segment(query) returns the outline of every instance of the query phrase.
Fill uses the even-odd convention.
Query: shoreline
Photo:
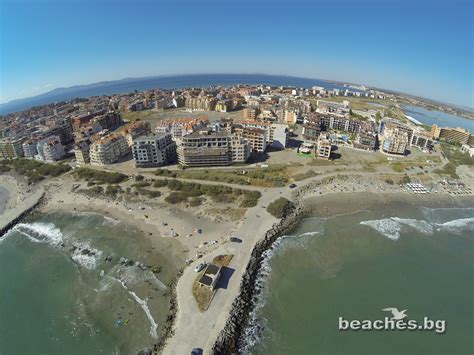
[[[401,204],[410,204],[415,206],[431,208],[465,208],[474,207],[474,198],[469,196],[455,197],[447,194],[425,195],[423,199],[418,199],[419,195],[415,195],[408,193],[378,193],[356,192],[338,192],[321,195],[314,194],[307,197],[297,198],[293,201],[293,211],[287,213],[283,219],[266,233],[265,237],[256,244],[252,251],[252,258],[247,266],[240,285],[239,295],[234,300],[231,311],[227,319],[225,327],[221,331],[212,349],[213,354],[239,353],[246,344],[244,338],[246,330],[251,327],[252,315],[258,302],[256,297],[260,292],[259,286],[256,282],[262,268],[262,262],[266,257],[265,253],[273,249],[276,241],[300,222],[304,218],[310,216],[329,218],[358,213],[364,211],[370,211],[374,208],[381,205],[387,206],[394,203]],[[336,205],[340,210],[334,215],[331,211]],[[359,195],[364,195],[365,202],[360,202]],[[332,206],[330,211],[327,206]],[[443,205],[438,204],[441,200]]]

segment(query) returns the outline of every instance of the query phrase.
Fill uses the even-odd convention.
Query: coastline
[[[474,198],[469,196],[455,197],[447,194],[425,195],[420,200],[419,195],[407,193],[340,192],[336,193],[327,193],[323,195],[310,194],[304,197],[295,199],[292,211],[288,212],[283,219],[265,234],[264,238],[254,246],[252,253],[252,258],[247,266],[240,285],[239,295],[235,298],[224,328],[220,333],[212,349],[213,354],[239,353],[246,344],[245,334],[252,325],[252,315],[257,304],[260,286],[257,282],[262,268],[262,262],[268,257],[267,252],[273,249],[276,241],[295,226],[303,218],[309,215],[318,217],[327,218],[356,213],[366,210],[372,210],[380,206],[388,206],[394,204],[408,204],[419,207],[440,208],[457,208],[474,207]]]
[[[217,223],[202,216],[193,215],[189,210],[177,210],[163,204],[151,204],[141,201],[134,203],[119,202],[112,199],[89,197],[73,191],[72,186],[77,182],[65,179],[59,185],[56,179],[34,191],[46,190],[45,197],[30,210],[42,213],[58,211],[95,213],[113,218],[134,227],[146,236],[162,252],[169,253],[179,271],[175,280],[169,284],[171,299],[170,311],[163,329],[163,336],[147,353],[175,354],[188,349],[205,335],[207,340],[201,345],[206,352],[221,354],[240,350],[244,342],[245,332],[252,320],[252,312],[255,307],[255,299],[259,292],[258,277],[262,262],[267,257],[266,252],[272,249],[278,238],[295,226],[301,218],[308,214],[324,217],[332,217],[394,204],[408,204],[429,207],[455,207],[474,206],[474,198],[470,196],[455,196],[444,193],[421,195],[398,191],[390,192],[347,191],[318,193],[313,190],[315,181],[311,179],[301,183],[298,189],[278,188],[268,189],[257,206],[249,209],[241,221],[237,223]],[[204,259],[194,261],[187,268],[183,261],[201,248],[195,245],[197,236],[188,239],[186,232],[192,232],[197,224],[204,227],[204,238],[220,240],[214,249],[207,249],[204,253],[205,261],[222,253],[236,254],[231,266],[236,271],[227,289],[219,291],[208,312],[199,313],[188,287],[195,280],[194,266]],[[264,207],[281,195],[293,201],[293,207],[281,221],[271,217]],[[230,232],[244,238],[244,247],[225,241]],[[171,225],[181,234],[177,238],[170,237]],[[198,327],[207,321],[209,326],[206,330]]]

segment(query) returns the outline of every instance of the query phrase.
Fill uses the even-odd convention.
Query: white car
[[[206,263],[201,263],[197,265],[194,269],[194,270],[196,273],[201,271],[202,270],[206,267]]]

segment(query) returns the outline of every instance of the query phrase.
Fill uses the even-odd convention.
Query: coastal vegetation
[[[273,216],[277,218],[283,218],[285,215],[287,210],[291,207],[291,203],[288,199],[281,197],[270,203],[267,207],[267,212],[271,214]]]
[[[289,181],[288,173],[284,167],[280,166],[275,166],[275,167],[244,169],[218,170],[195,170],[191,171],[187,170],[176,171],[172,171],[165,169],[159,169],[154,173],[158,176],[163,176],[175,178],[212,181],[233,184],[264,187],[281,187],[286,185]]]
[[[44,179],[49,176],[56,177],[72,169],[70,166],[62,163],[56,164],[52,164],[36,161],[38,160],[26,159],[14,159],[12,160],[4,160],[0,161],[0,172],[7,172],[13,170],[18,174],[23,176],[27,178],[28,184],[32,184],[40,181]]]
[[[435,173],[442,175],[446,175],[452,178],[460,178],[456,172],[457,167],[461,165],[474,166],[474,159],[467,154],[461,152],[457,147],[450,145],[446,143],[440,143],[442,155],[449,161],[443,167],[435,170]]]
[[[116,184],[121,183],[128,180],[128,176],[124,174],[116,172],[108,172],[84,167],[74,169],[73,174],[77,179],[84,180],[96,185],[107,184]]]
[[[190,198],[193,205],[199,205],[202,203],[202,199],[198,200],[196,199],[202,196],[209,196],[214,202],[231,203],[239,199],[239,207],[252,207],[256,206],[261,195],[260,191],[253,191],[238,189],[234,189],[230,187],[219,185],[207,185],[188,182],[184,182],[177,180],[164,180],[167,181],[167,186],[171,191],[169,195],[165,197],[165,201],[171,204],[175,204],[185,202],[190,202]]]

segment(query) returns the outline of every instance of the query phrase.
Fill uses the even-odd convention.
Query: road
[[[243,239],[243,243],[226,243],[212,253],[206,256],[206,261],[210,262],[216,256],[220,254],[234,254],[233,259],[228,267],[234,270],[226,289],[218,289],[208,310],[204,312],[199,311],[192,294],[192,285],[196,278],[194,266],[202,261],[200,259],[185,269],[177,285],[177,291],[178,311],[175,326],[175,334],[168,342],[162,354],[189,354],[193,348],[202,348],[205,354],[209,354],[212,347],[219,333],[223,329],[233,302],[238,295],[242,276],[249,261],[252,250],[257,241],[262,238],[277,220],[266,211],[265,207],[272,201],[281,196],[290,198],[291,191],[286,187],[270,189],[263,195],[258,205],[248,210],[245,218],[232,234]]]

